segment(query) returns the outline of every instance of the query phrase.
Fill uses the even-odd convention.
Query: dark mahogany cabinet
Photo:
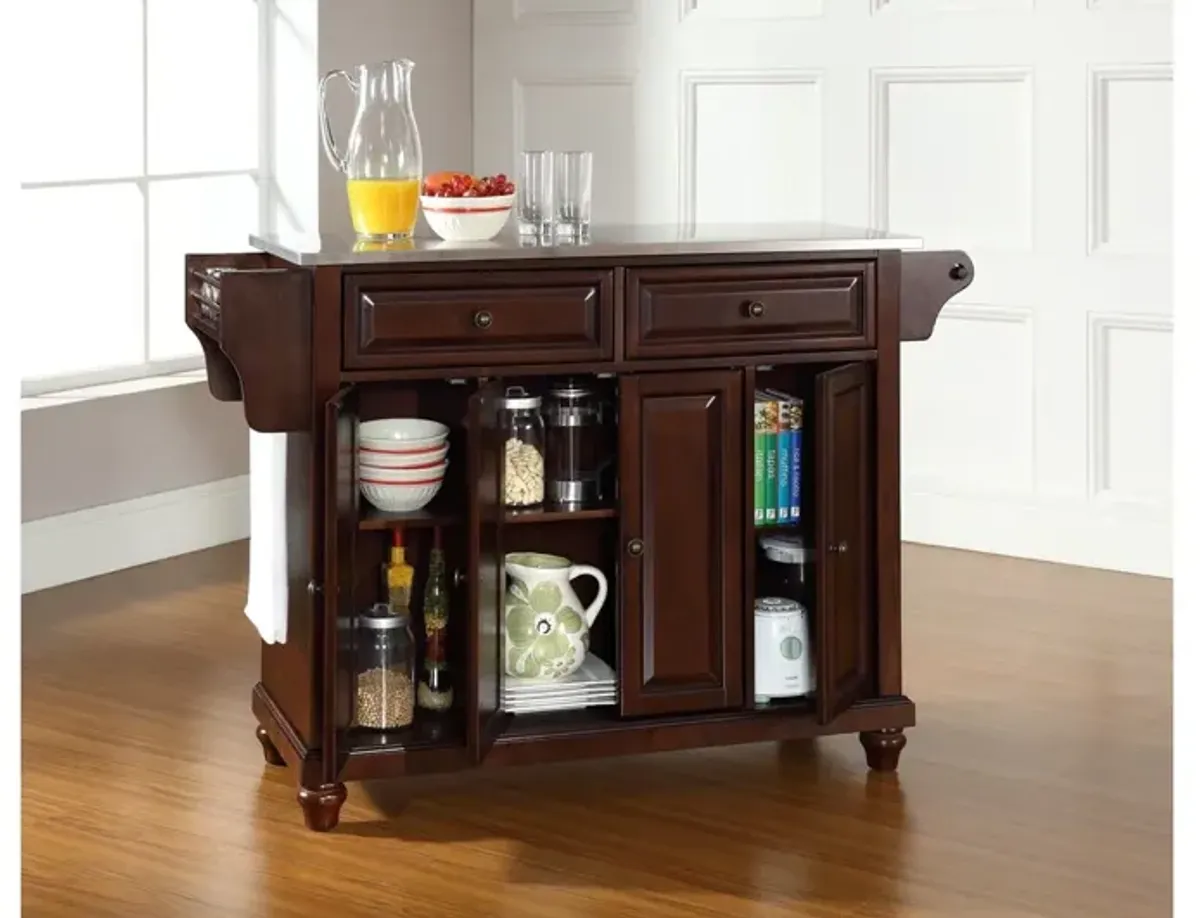
[[[974,267],[962,252],[922,252],[918,240],[825,227],[796,227],[793,236],[741,234],[729,241],[676,229],[599,230],[587,244],[528,244],[509,237],[478,247],[420,241],[383,252],[324,238],[305,248],[257,236],[258,254],[188,255],[186,321],[203,345],[212,395],[242,401],[250,428],[286,438],[287,641],[262,644],[262,675],[250,698],[266,760],[293,769],[307,825],[319,831],[335,828],[348,782],[432,772],[857,732],[873,769],[894,770],[916,711],[901,685],[899,398],[901,341],[928,338],[942,305],[971,282]],[[609,586],[590,634],[589,650],[614,672],[615,702],[577,709],[512,712],[505,695],[505,556],[528,551],[549,552],[602,571]],[[450,615],[443,643],[455,700],[448,711],[417,710],[411,725],[377,732],[355,726],[357,617],[385,597],[380,573],[397,530],[414,567],[412,628],[423,642],[423,588],[430,549],[440,544],[447,562]],[[503,399],[511,386],[539,392],[563,377],[584,381],[611,409],[611,462],[603,499],[583,507],[505,508]],[[754,602],[767,583],[759,536],[780,529],[803,539],[810,556],[807,618],[817,686],[809,695],[756,703]],[[358,422],[394,416],[434,419],[450,428],[445,484],[428,506],[408,513],[380,513],[360,495]],[[804,403],[799,519],[763,527],[754,520],[754,399],[764,389]],[[574,582],[585,605],[599,595],[586,577]]]

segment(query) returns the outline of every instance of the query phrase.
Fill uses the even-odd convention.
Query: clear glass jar
[[[358,618],[357,631],[355,711],[354,722],[356,726],[376,730],[389,730],[407,727],[413,722],[416,693],[416,646],[408,616],[392,614],[388,604],[376,603],[367,613]]]
[[[600,475],[605,447],[598,401],[591,389],[573,380],[569,379],[550,390],[543,413],[546,421],[546,483],[547,499],[557,504],[574,505],[594,504],[600,500]]]
[[[504,505],[511,507],[530,507],[542,504],[545,497],[545,426],[540,412],[542,403],[541,397],[528,394],[522,387],[508,387],[503,401],[504,453]]]

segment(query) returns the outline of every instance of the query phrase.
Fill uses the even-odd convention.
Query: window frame
[[[257,192],[257,218],[260,229],[269,230],[272,219],[271,143],[273,67],[272,20],[275,0],[247,0],[256,4],[258,35],[257,73],[258,113],[257,165],[253,168],[155,173],[149,172],[149,89],[151,76],[148,65],[149,47],[149,0],[142,0],[142,150],[143,168],[141,174],[117,177],[21,182],[20,190],[103,186],[108,185],[135,185],[142,196],[143,268],[142,362],[21,379],[21,397],[32,397],[88,387],[175,374],[204,367],[203,355],[154,360],[150,359],[150,329],[152,304],[150,294],[150,186],[157,182],[190,179],[248,176],[255,181]],[[182,290],[177,314],[182,323],[184,314]],[[181,282],[184,267],[180,264]]]

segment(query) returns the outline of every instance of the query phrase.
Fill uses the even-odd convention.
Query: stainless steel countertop
[[[324,234],[319,236],[289,236],[275,233],[250,235],[251,246],[297,265],[416,264],[461,261],[510,260],[553,258],[567,260],[588,258],[678,255],[775,254],[922,249],[923,241],[918,237],[867,229],[812,223],[757,225],[703,225],[692,228],[668,225],[594,226],[586,242],[555,241],[545,242],[520,237],[511,221],[495,240],[478,243],[453,243],[430,237],[392,243],[358,243],[353,239]]]

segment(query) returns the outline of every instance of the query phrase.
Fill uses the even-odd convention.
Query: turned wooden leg
[[[268,765],[277,766],[284,766],[287,764],[271,740],[267,732],[261,725],[256,728],[256,736],[262,747],[265,761]]]
[[[872,770],[891,772],[897,769],[900,754],[906,744],[907,740],[901,728],[886,728],[880,730],[860,733],[860,741],[865,751],[868,764]]]
[[[297,797],[303,811],[307,827],[313,831],[326,832],[335,828],[339,819],[340,809],[346,798],[346,787],[342,782],[313,788],[309,788],[302,785],[298,788]]]

